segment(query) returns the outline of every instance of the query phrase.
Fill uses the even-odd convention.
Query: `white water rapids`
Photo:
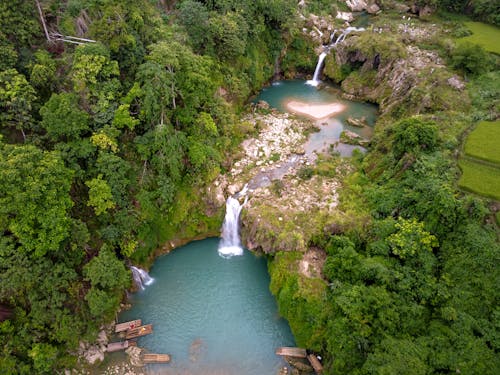
[[[139,289],[144,290],[146,286],[150,285],[154,282],[154,278],[153,278],[144,270],[140,268],[133,266],[130,267],[132,272],[134,282]]]

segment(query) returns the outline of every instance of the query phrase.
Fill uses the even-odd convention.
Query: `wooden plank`
[[[141,319],[136,319],[138,320],[127,321],[129,322],[117,323],[115,326],[115,333],[121,332],[138,327],[140,327],[142,323]]]
[[[293,347],[281,347],[276,349],[276,355],[292,357],[301,358],[306,358],[307,354],[306,349]]]
[[[320,362],[317,357],[313,354],[309,354],[307,357],[311,365],[317,374],[321,374],[323,370],[323,368]]]
[[[129,339],[143,336],[149,334],[153,332],[152,328],[152,324],[147,324],[149,325],[144,325],[136,328],[130,329],[126,331],[126,339]]]
[[[114,352],[118,351],[123,350],[129,347],[129,342],[130,341],[126,340],[125,341],[109,343],[106,350],[108,352]]]
[[[166,354],[144,354],[143,357],[143,362],[146,363],[166,363],[170,362],[170,355]]]

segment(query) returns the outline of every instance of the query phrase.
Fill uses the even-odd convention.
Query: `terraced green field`
[[[486,50],[500,55],[500,28],[480,22],[466,22],[465,24],[467,27],[473,34],[467,37],[461,39],[461,40],[479,44]]]
[[[484,121],[479,123],[474,131],[472,131],[467,140],[465,146],[465,154],[468,156],[480,159],[500,165],[500,121],[488,122],[490,121]]]
[[[500,168],[483,164],[482,163],[464,159],[458,162],[462,171],[462,175],[458,183],[460,187],[475,193],[498,200],[500,200]]]

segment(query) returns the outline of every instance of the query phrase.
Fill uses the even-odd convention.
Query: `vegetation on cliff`
[[[398,33],[402,16],[388,13],[375,18],[374,29],[380,27],[382,34],[367,32],[335,47],[326,61],[325,74],[341,84],[344,90],[358,98],[379,103],[381,112],[371,150],[366,156],[354,161],[358,171],[343,180],[339,195],[338,218],[335,225],[327,225],[307,243],[310,248],[323,249],[327,254],[321,275],[307,275],[299,271],[307,255],[290,248],[276,254],[270,266],[271,288],[277,298],[281,313],[288,318],[299,344],[324,354],[325,373],[376,374],[418,374],[452,372],[479,374],[493,374],[499,371],[498,319],[496,307],[499,295],[494,286],[500,280],[498,227],[492,214],[499,208],[496,202],[469,195],[457,189],[457,177],[462,173],[469,183],[480,187],[479,193],[498,199],[497,170],[485,171],[486,165],[469,166],[469,160],[458,163],[457,159],[464,132],[481,119],[498,119],[498,91],[486,77],[495,80],[498,75],[498,56],[490,55],[477,45],[464,45],[455,40],[442,38],[444,29],[452,25],[446,21],[431,25],[415,20],[411,31]],[[464,75],[470,79],[466,86],[461,79]]]
[[[35,2],[17,0],[0,2],[0,341],[0,374],[50,374],[75,364],[74,354],[80,340],[94,340],[100,325],[112,319],[130,283],[129,263],[150,261],[155,249],[169,239],[189,238],[218,229],[222,212],[202,194],[209,183],[230,168],[235,147],[255,128],[237,118],[245,100],[277,72],[276,62],[283,61],[284,75],[309,72],[315,63],[310,42],[302,31],[295,3],[285,0],[235,1],[42,0]],[[498,57],[479,48],[431,37],[435,26],[419,23],[418,29],[430,29],[413,39],[397,33],[400,15],[388,11],[389,33],[358,37],[341,48],[326,66],[326,73],[350,94],[379,103],[383,112],[368,156],[357,155],[350,164],[332,156],[299,171],[297,176],[311,185],[325,182],[340,169],[344,180],[337,221],[311,220],[306,234],[289,225],[289,232],[277,233],[284,245],[270,262],[271,286],[283,315],[288,318],[299,343],[324,354],[326,373],[421,373],[454,372],[486,374],[498,372],[498,242],[487,201],[456,190],[458,170],[454,157],[463,133],[475,120],[498,120]],[[474,15],[498,24],[498,11],[490,1],[478,0],[470,2],[440,2],[441,8],[453,11],[465,8]],[[312,247],[325,255],[324,268],[310,272],[296,272],[304,254],[292,250],[296,243],[303,250]],[[332,12],[332,1],[312,0],[300,12]],[[58,40],[61,34],[95,40],[78,46]],[[459,34],[461,22],[448,18],[443,25]],[[35,3],[39,3],[51,40],[46,39]],[[418,6],[437,6],[436,0],[416,1]],[[402,80],[406,84],[404,93],[393,91]],[[379,1],[385,12],[394,2]],[[345,2],[336,1],[334,7],[346,10]],[[309,220],[303,213],[296,220]]]

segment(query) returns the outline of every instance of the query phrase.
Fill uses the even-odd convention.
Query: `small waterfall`
[[[341,32],[341,33],[335,41],[333,40],[334,38],[335,32],[338,30],[334,30],[334,32],[331,37],[332,46],[334,46],[344,41],[348,35],[352,32],[360,32],[365,31],[365,28],[361,27],[357,28],[358,27],[347,27],[346,29]]]
[[[317,65],[315,69],[314,75],[312,80],[308,80],[306,83],[312,86],[316,86],[320,83],[319,76],[321,72],[322,65],[325,58],[326,58],[327,52],[322,52],[319,56]]]
[[[330,45],[324,46],[324,50],[319,56],[318,60],[312,80],[309,80],[305,83],[312,86],[317,86],[320,82],[319,77],[323,63],[323,62],[331,48],[342,42],[346,39],[347,35],[354,31],[357,32],[365,31],[365,29],[361,27],[360,28],[354,27],[347,27],[344,31],[335,29],[330,37]],[[336,32],[339,32],[339,37],[335,38]]]
[[[229,197],[226,202],[226,213],[222,228],[221,240],[219,244],[218,252],[220,256],[227,258],[234,256],[239,256],[243,255],[243,247],[242,249],[239,233],[239,217],[243,206],[246,202],[248,197],[245,198],[245,202],[241,206],[237,198],[240,196],[244,196],[248,190],[248,184],[243,189],[233,197]]]
[[[154,282],[154,278],[150,277],[148,273],[144,270],[140,268],[133,266],[130,267],[130,268],[132,272],[133,278],[135,284],[139,289],[144,290],[146,286],[150,285]]]

